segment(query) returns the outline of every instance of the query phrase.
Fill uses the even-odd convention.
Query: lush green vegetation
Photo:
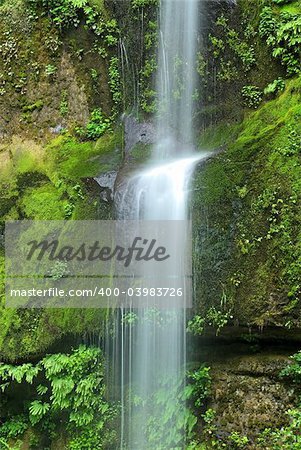
[[[280,59],[290,75],[299,73],[301,69],[300,64],[301,24],[301,16],[300,11],[291,11],[288,9],[280,10],[276,10],[270,7],[264,7],[260,15],[259,34],[266,39],[267,44],[271,47],[273,56]],[[278,1],[274,1],[275,4],[283,5],[290,2]]]
[[[10,402],[14,401],[15,385],[21,385],[24,395],[23,404],[19,405],[19,413],[7,417],[4,425],[0,426],[0,434],[2,445],[13,444],[16,449],[18,442],[18,438],[26,433],[30,434],[31,448],[49,448],[52,442],[59,438],[61,433],[65,433],[67,444],[65,448],[72,450],[90,449],[91,450],[102,449],[114,444],[116,433],[110,426],[117,413],[116,409],[106,401],[105,394],[103,358],[100,349],[81,346],[70,354],[55,354],[46,356],[37,364],[28,363],[16,366],[5,364],[0,365],[1,391],[7,393],[6,401]],[[26,389],[26,385],[30,385],[30,389]]]
[[[235,12],[216,5],[208,16],[212,22],[198,38],[202,43],[196,63],[200,87],[194,94],[196,112],[194,123],[199,132],[199,148],[223,150],[196,174],[193,207],[195,250],[193,255],[195,271],[196,301],[195,314],[187,323],[188,336],[197,340],[209,332],[218,340],[231,325],[244,325],[257,331],[240,337],[251,353],[259,352],[261,337],[258,331],[270,326],[289,332],[300,328],[301,202],[301,106],[301,8],[300,1],[282,0],[239,0]],[[156,52],[158,44],[158,0],[133,0],[128,3],[97,0],[1,0],[0,5],[0,171],[0,230],[2,235],[5,220],[26,219],[76,219],[112,218],[112,205],[101,200],[91,178],[107,171],[118,170],[123,163],[123,131],[118,122],[122,112],[133,105],[139,117],[150,117],[158,108],[153,77],[157,69]],[[119,406],[109,402],[104,377],[105,360],[100,349],[87,346],[76,347],[87,335],[100,336],[109,312],[101,310],[12,310],[4,307],[4,252],[0,246],[0,448],[93,450],[118,446]],[[161,380],[161,388],[150,399],[135,398],[139,412],[148,407],[153,413],[143,429],[153,449],[183,448],[181,430],[187,430],[186,450],[237,449],[300,450],[301,405],[298,399],[283,418],[283,426],[262,427],[258,411],[257,435],[251,434],[234,423],[230,431],[224,432],[215,407],[222,397],[212,397],[213,369],[195,364],[186,374],[185,380]],[[271,382],[281,383],[300,395],[301,356],[298,352],[279,376],[271,376]],[[129,169],[144,163],[149,156],[150,145],[137,143],[126,157]],[[134,326],[138,317],[131,312],[123,318],[123,326]],[[179,80],[179,88],[174,91],[175,99],[180,100],[183,80]],[[269,389],[267,380],[257,390]],[[184,63],[177,57],[174,70]],[[165,387],[173,383],[172,397]]]
[[[228,141],[228,149],[208,166],[200,181],[204,187],[200,196],[195,199],[195,209],[199,208],[198,201],[209,208],[209,219],[214,227],[212,236],[208,236],[208,249],[200,254],[201,261],[195,262],[212,268],[216,259],[222,262],[216,272],[210,272],[210,279],[215,280],[202,295],[206,295],[208,308],[208,297],[212,298],[213,304],[216,308],[220,308],[220,300],[224,295],[227,299],[226,310],[245,323],[255,323],[261,326],[271,323],[288,327],[299,326],[300,288],[300,197],[300,109],[301,79],[297,78],[289,82],[284,93],[261,106],[258,111],[247,116],[241,126],[232,128],[230,140],[223,130],[208,133],[213,139],[216,135],[221,143]],[[216,289],[217,278],[222,280],[222,288]],[[233,260],[229,256],[229,247],[232,241],[235,247],[231,250]],[[202,211],[195,219],[200,220]],[[212,207],[219,204],[219,210]],[[238,213],[234,220],[235,208]],[[230,234],[231,227],[235,231]],[[212,145],[217,145],[215,139]],[[213,291],[209,290],[215,284]],[[210,142],[204,140],[208,146]]]

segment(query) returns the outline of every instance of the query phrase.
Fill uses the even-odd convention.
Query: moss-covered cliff
[[[194,211],[197,245],[196,265],[199,288],[197,299],[203,310],[213,307],[229,319],[230,314],[238,323],[258,326],[275,325],[289,328],[300,326],[300,198],[300,153],[301,149],[300,106],[301,82],[299,74],[300,70],[299,22],[301,9],[298,1],[291,5],[280,6],[274,2],[254,2],[250,9],[241,0],[238,7],[245,20],[253,30],[254,44],[250,47],[244,47],[245,42],[237,41],[246,50],[253,55],[254,72],[240,70],[235,79],[223,80],[219,85],[222,90],[228,84],[232,88],[219,98],[221,112],[213,124],[200,135],[200,148],[223,149],[221,153],[210,161],[205,168],[199,171],[195,184]],[[211,46],[217,47],[216,38],[221,40],[225,48],[219,49],[218,75],[224,58],[228,58],[227,42],[246,30],[238,24],[235,9],[227,19],[224,14],[216,19],[217,34],[210,37]],[[238,121],[227,115],[228,106],[225,96],[233,99],[235,109],[243,118]],[[263,93],[263,87],[275,77],[275,82],[267,85]],[[242,83],[249,83],[245,88],[241,88]],[[238,51],[232,42],[232,51]],[[235,22],[233,29],[228,24]],[[270,23],[270,29],[264,28]],[[253,86],[256,75],[257,83]]]
[[[108,218],[112,216],[112,204],[100,199],[100,189],[93,178],[106,171],[118,169],[122,156],[122,131],[116,124],[117,111],[121,100],[121,88],[117,57],[118,27],[111,8],[99,2],[47,1],[25,1],[3,1],[0,7],[0,160],[1,164],[0,181],[0,226],[2,235],[5,220],[30,219],[79,219]],[[11,360],[38,357],[55,342],[67,335],[84,335],[90,332],[100,333],[105,315],[104,311],[76,310],[49,311],[11,310],[4,308],[4,253],[1,249],[1,274],[0,357]]]

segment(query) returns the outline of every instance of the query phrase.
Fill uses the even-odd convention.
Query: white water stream
[[[188,218],[188,203],[189,183],[195,164],[209,154],[196,154],[193,150],[192,120],[193,116],[193,94],[195,90],[195,74],[197,35],[201,2],[197,0],[162,0],[160,8],[160,31],[157,78],[157,86],[159,110],[156,117],[157,143],[153,149],[153,155],[148,165],[144,170],[130,178],[117,206],[120,219],[150,220],[184,220]],[[122,414],[121,431],[121,448],[131,450],[164,450],[185,448],[185,420],[181,421],[181,407],[174,388],[176,380],[181,380],[185,377],[186,365],[185,319],[186,314],[184,298],[183,308],[170,311],[160,312],[144,308],[121,312],[121,316],[129,318],[128,322],[121,320],[121,328],[118,332],[118,345],[114,348],[115,370],[120,372]],[[185,241],[179,241],[175,235],[175,244],[179,253],[184,253]],[[160,397],[164,392],[165,398],[160,407]]]

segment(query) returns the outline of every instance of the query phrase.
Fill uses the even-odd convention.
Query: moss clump
[[[34,358],[42,354],[52,345],[64,337],[73,336],[73,343],[76,335],[82,335],[86,333],[94,333],[98,334],[102,332],[103,323],[108,312],[103,309],[48,309],[38,310],[5,308],[5,296],[4,292],[5,286],[4,253],[0,248],[0,358],[12,361],[15,360]],[[65,346],[69,346],[68,341]]]
[[[69,218],[82,219],[110,217],[110,206],[100,203],[99,194],[86,188],[83,180],[87,177],[94,177],[106,171],[118,169],[122,158],[122,133],[120,129],[113,133],[107,133],[95,142],[82,142],[69,135],[59,136],[44,147],[31,141],[16,139],[9,145],[4,147],[0,156],[3,155],[4,168],[1,173],[0,184],[3,192],[0,199],[0,222],[3,229],[5,220],[25,218],[51,220]]]
[[[116,169],[121,162],[121,135],[118,130],[116,133],[108,133],[100,138],[96,143],[90,141],[84,142],[80,142],[75,138],[68,136],[61,136],[51,142],[47,147],[47,158],[50,172],[54,173],[58,177],[63,177],[72,180],[79,180],[80,178],[96,176],[105,171]]]
[[[52,184],[48,183],[38,188],[33,188],[27,189],[24,193],[22,198],[19,204],[26,218],[30,219],[41,220],[62,220],[65,218],[64,207],[64,201],[62,201],[61,196],[57,189]]]

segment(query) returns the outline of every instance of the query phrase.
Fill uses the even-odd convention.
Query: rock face
[[[124,119],[125,135],[125,153],[128,154],[133,147],[138,143],[145,144],[151,144],[155,142],[155,128],[153,124],[149,122],[145,122],[139,123],[134,117],[130,116],[126,116]]]
[[[105,201],[110,202],[113,200],[113,195],[114,187],[117,175],[117,171],[109,171],[99,176],[94,178],[94,179],[98,184],[101,190],[100,195],[101,199]]]
[[[217,413],[216,417],[217,437],[225,438],[233,432],[248,436],[250,443],[249,449],[255,449],[252,442],[260,432],[269,427],[280,427],[287,422],[286,411],[294,406],[296,400],[296,396],[292,388],[279,378],[279,373],[283,367],[287,366],[289,360],[285,353],[265,352],[252,355],[248,354],[242,355],[228,354],[226,359],[221,357],[211,362],[212,390],[210,405]],[[222,348],[218,351],[222,353]]]

